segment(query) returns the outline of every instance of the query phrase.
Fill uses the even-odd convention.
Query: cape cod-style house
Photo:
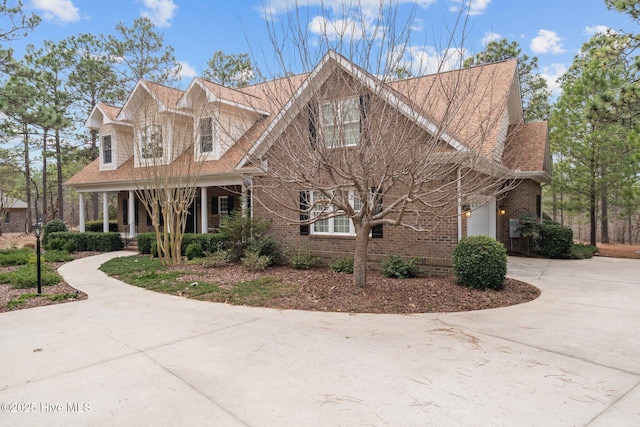
[[[525,212],[542,217],[541,184],[550,181],[551,171],[547,123],[524,123],[516,59],[406,80],[382,82],[337,53],[330,51],[310,73],[233,89],[196,77],[184,91],[140,80],[122,107],[97,104],[84,125],[99,133],[100,156],[64,184],[79,192],[80,231],[84,231],[84,201],[87,194],[102,193],[106,218],[109,194],[117,194],[119,231],[130,236],[153,230],[152,223],[136,193],[151,158],[161,157],[163,165],[177,165],[197,172],[197,195],[189,211],[185,232],[208,233],[217,229],[222,218],[242,205],[252,206],[252,216],[270,218],[272,234],[290,245],[305,247],[326,258],[352,255],[354,245],[352,228],[333,220],[306,227],[286,220],[286,214],[276,215],[276,207],[268,208],[252,202],[262,175],[261,168],[268,167],[273,141],[283,138],[296,120],[309,120],[308,106],[312,102],[321,107],[333,96],[340,96],[341,127],[353,129],[354,145],[362,137],[357,129],[364,117],[363,96],[370,102],[378,101],[389,107],[382,117],[369,116],[367,120],[388,120],[397,116],[416,133],[416,142],[435,134],[451,152],[469,150],[464,141],[482,130],[482,151],[493,169],[509,175],[509,189],[499,196],[481,196],[459,200],[452,193],[450,202],[457,206],[457,214],[441,221],[438,229],[423,233],[401,227],[389,226],[371,237],[370,251],[372,259],[388,254],[420,257],[427,264],[448,267],[455,242],[467,235],[485,235],[496,238],[512,249],[519,243],[509,222]],[[450,111],[453,100],[448,98],[447,85],[464,81],[474,85],[455,111]],[[360,94],[337,94],[334,88],[337,75],[354,82]],[[318,120],[316,125],[307,127],[311,138],[318,132],[329,134],[336,123]],[[451,125],[444,131],[437,126],[445,121]],[[149,123],[151,109],[157,123]],[[149,149],[150,140],[156,145]],[[103,230],[108,231],[107,219]]]

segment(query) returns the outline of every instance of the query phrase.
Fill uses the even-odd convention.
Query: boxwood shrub
[[[72,232],[56,232],[49,234],[51,239],[56,239],[73,240],[76,251],[91,251],[108,252],[122,249],[124,246],[122,239],[119,233],[86,232],[82,233]]]
[[[540,224],[540,232],[537,242],[538,254],[545,257],[552,258],[570,258],[571,254],[571,250],[573,243],[573,232],[571,228],[559,224],[547,223]]]
[[[470,236],[460,240],[454,249],[453,256],[454,271],[459,284],[473,288],[482,289],[491,289],[500,290],[504,288],[505,280],[507,269],[507,254],[505,246],[503,244],[492,238],[484,236]]]
[[[103,220],[96,220],[94,221],[87,221],[85,224],[85,232],[103,232]],[[118,221],[109,221],[109,232],[118,232]]]
[[[183,237],[181,248],[182,254],[185,254],[186,249],[190,244],[195,243],[199,244],[203,252],[215,252],[220,247],[225,245],[225,239],[220,233],[207,234],[185,233]],[[156,241],[156,235],[153,231],[148,233],[141,233],[137,235],[138,252],[141,254],[152,254],[152,243]]]
[[[53,219],[44,225],[42,237],[42,244],[46,246],[51,233],[60,232],[67,232],[68,228],[63,220],[57,219]]]

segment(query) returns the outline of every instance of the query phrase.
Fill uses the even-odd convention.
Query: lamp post
[[[41,296],[41,282],[42,284],[41,277],[41,247],[40,240],[42,229],[41,223],[37,222],[33,227],[36,240],[36,245],[37,267],[37,294]]]

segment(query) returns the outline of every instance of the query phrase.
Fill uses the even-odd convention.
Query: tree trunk
[[[32,231],[32,215],[31,192],[31,181],[30,166],[29,145],[28,128],[26,124],[23,126],[24,138],[24,147],[25,181],[25,187],[27,208],[26,217],[26,232],[29,233]]]
[[[597,199],[595,189],[595,182],[592,181],[590,190],[590,194],[589,198],[590,204],[589,210],[590,218],[590,244],[596,247],[597,243],[597,219],[596,215],[597,205]]]
[[[607,190],[608,189],[604,188],[601,197],[601,236],[600,241],[603,243],[610,243],[609,234],[608,208],[608,199]]]
[[[64,222],[64,208],[63,185],[62,187],[63,181],[62,164],[61,153],[60,140],[59,129],[56,129],[55,137],[56,145],[56,151],[57,173],[57,190],[58,218]]]
[[[46,198],[47,190],[47,143],[48,131],[46,128],[43,133],[43,141],[42,160],[43,164],[42,171],[42,192],[43,196],[42,201],[42,210],[41,214],[43,223],[47,223],[47,196]]]
[[[360,225],[355,225],[356,233],[356,241],[354,259],[354,264],[353,275],[354,285],[358,287],[364,287],[367,285],[366,280],[367,258],[369,239],[369,233],[372,228]]]

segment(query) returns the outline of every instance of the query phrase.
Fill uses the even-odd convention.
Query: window
[[[318,234],[355,235],[355,229],[350,218],[345,215],[337,215],[327,218],[323,218],[318,220],[312,224],[312,234]],[[313,191],[311,194],[312,217],[320,217],[336,213],[335,208],[329,204],[329,201],[325,195],[318,191]],[[353,190],[340,190],[335,197],[347,201],[356,212],[362,208],[363,203]]]
[[[220,215],[221,218],[226,217],[229,215],[229,200],[228,196],[220,196],[218,199],[219,206],[218,207],[218,211]]]
[[[320,108],[321,120],[321,131],[324,138],[325,146],[329,148],[345,146],[355,146],[358,142],[360,135],[360,103],[358,97],[332,101],[322,103]]]
[[[10,222],[10,211],[6,211],[5,213],[4,222],[5,224],[9,224]]]
[[[112,144],[111,135],[106,135],[102,137],[102,163],[105,164],[111,164],[112,162]]]
[[[202,153],[209,152],[213,152],[213,141],[212,122],[212,118],[205,118],[200,120],[199,132],[199,136],[200,150]]]
[[[159,158],[163,156],[163,142],[162,127],[158,125],[148,125],[143,129],[141,137],[141,159],[148,159]]]

